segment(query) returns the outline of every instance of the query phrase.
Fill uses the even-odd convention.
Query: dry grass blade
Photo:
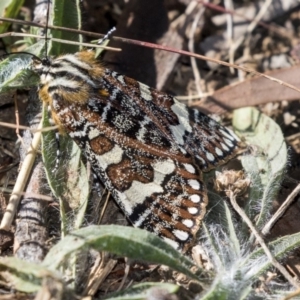
[[[298,289],[291,293],[290,293],[286,296],[282,298],[282,300],[286,300],[295,299],[295,297],[300,295],[300,288],[298,288]]]
[[[50,38],[49,40],[56,42],[58,42],[64,44],[75,45],[94,48],[99,48],[112,51],[120,51],[123,50],[119,48],[109,47],[105,46],[96,44],[73,42],[75,41],[70,41],[54,38]],[[29,37],[41,39],[45,39],[45,37],[43,36],[32,34],[25,33],[7,32],[9,33],[1,34],[0,33],[0,38],[10,37],[14,36],[15,37]]]
[[[239,214],[242,219],[248,226],[267,256],[269,260],[275,268],[277,268],[290,284],[296,288],[300,288],[300,285],[278,261],[274,257],[262,238],[259,233],[254,226],[251,221],[245,213],[238,204],[236,200],[236,196],[233,191],[228,191],[227,196],[228,194],[231,203],[236,212]]]
[[[59,127],[57,125],[45,128],[34,129],[27,126],[19,125],[18,126],[15,124],[4,122],[0,122],[0,126],[11,128],[18,128],[24,130],[28,130],[32,132],[32,133],[39,132],[46,132],[54,130],[57,130]]]
[[[93,267],[90,272],[89,277],[87,284],[87,285],[83,294],[91,296],[94,296],[97,291],[105,279],[111,272],[117,264],[117,260],[111,259],[109,257],[107,253],[103,252],[100,259],[100,255],[99,257],[95,262]]]
[[[23,162],[22,166],[19,172],[18,177],[8,204],[5,212],[1,222],[0,228],[2,229],[9,230],[16,212],[20,199],[20,195],[23,191],[25,187],[31,172],[32,167],[34,163],[41,139],[41,132],[37,132],[34,136],[32,143]],[[42,125],[40,122],[38,129],[42,129]]]
[[[264,227],[262,230],[262,234],[264,235],[268,234],[273,226],[277,221],[284,213],[288,208],[294,200],[297,195],[299,194],[300,190],[300,184],[297,185],[297,186],[290,194],[284,202],[272,217]]]

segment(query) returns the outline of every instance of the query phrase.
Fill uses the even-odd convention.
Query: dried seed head
[[[224,191],[228,197],[231,192],[237,196],[244,194],[247,190],[247,189],[250,184],[250,179],[245,177],[244,173],[245,172],[241,171],[226,170],[222,172],[216,172],[216,179],[214,183],[214,186],[217,191]]]

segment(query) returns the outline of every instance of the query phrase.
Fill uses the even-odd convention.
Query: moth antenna
[[[48,42],[47,44],[48,38],[48,34],[49,18],[50,4],[51,0],[49,0],[47,4],[48,5],[47,9],[46,20],[45,35],[45,57],[49,56],[48,55]]]
[[[97,42],[98,45],[100,45],[104,43],[105,41],[109,39],[109,38],[116,29],[116,27],[114,27],[110,29],[104,37]]]

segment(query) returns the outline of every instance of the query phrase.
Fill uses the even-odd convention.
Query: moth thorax
[[[39,74],[39,75],[48,71],[49,71],[52,62],[50,58],[45,58],[41,59],[33,58],[32,65],[32,67],[33,71],[34,71]]]
[[[42,70],[41,73],[40,78],[40,82],[43,86],[44,85],[48,83],[52,80],[53,80],[53,79],[52,75],[50,75],[48,70],[46,71]]]

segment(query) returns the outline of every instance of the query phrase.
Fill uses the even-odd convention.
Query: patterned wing
[[[239,138],[230,130],[196,109],[188,108],[173,97],[162,92],[158,91],[125,76],[106,70],[103,80],[107,87],[114,86],[114,89],[119,91],[121,95],[120,98],[124,97],[124,91],[136,104],[139,110],[149,117],[156,125],[160,129],[162,134],[192,155],[202,171],[207,171],[220,165],[225,163],[236,154],[239,148]]]
[[[212,132],[211,119],[188,109],[173,98],[126,77],[105,69],[94,60],[92,52],[80,52],[74,55],[65,55],[45,64],[39,64],[34,67],[41,77],[40,98],[50,104],[54,120],[78,143],[97,174],[112,194],[131,222],[136,226],[144,228],[157,234],[177,248],[187,250],[191,244],[205,212],[207,201],[206,191],[202,181],[202,175],[198,163],[205,170],[227,158],[225,153],[221,155],[218,149],[225,142],[228,148],[227,157],[236,146],[236,139],[217,123],[213,123],[217,132]],[[231,149],[224,139],[224,134],[232,143]],[[210,150],[213,160],[205,152]]]

